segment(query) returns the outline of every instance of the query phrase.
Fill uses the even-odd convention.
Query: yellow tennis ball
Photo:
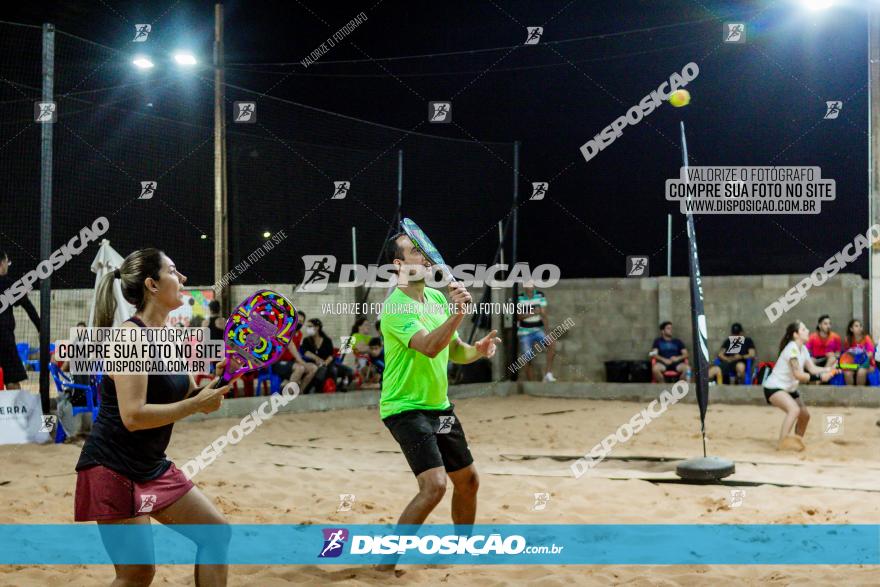
[[[674,92],[669,96],[668,100],[670,104],[674,107],[682,107],[688,105],[690,101],[690,95],[688,91],[684,89],[679,89]]]

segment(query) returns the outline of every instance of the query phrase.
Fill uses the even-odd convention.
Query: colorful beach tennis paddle
[[[226,383],[234,377],[276,363],[282,356],[285,348],[290,342],[297,324],[297,313],[292,303],[279,293],[269,290],[259,290],[237,306],[227,321],[224,337],[224,344],[227,363],[223,378]]]
[[[409,218],[403,218],[401,222],[401,228],[432,265],[439,266],[443,272],[445,278],[451,281],[456,281],[450,270],[445,263],[437,248],[424,232],[414,221]]]
[[[854,347],[843,353],[840,357],[838,364],[839,368],[845,370],[857,370],[860,368],[866,368],[870,366],[870,359],[866,351],[859,347]]]

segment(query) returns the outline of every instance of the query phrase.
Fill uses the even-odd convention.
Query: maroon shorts
[[[145,482],[136,482],[102,465],[93,466],[78,472],[75,496],[75,522],[104,520],[126,519],[159,511],[169,506],[191,490],[194,484],[172,463],[168,470],[156,479]]]

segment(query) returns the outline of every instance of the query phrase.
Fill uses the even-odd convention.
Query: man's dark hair
[[[219,314],[221,309],[220,301],[216,300],[211,300],[209,303],[209,312],[213,314]]]
[[[819,326],[823,320],[824,321],[826,319],[830,319],[830,315],[826,314],[822,314],[818,319],[816,328],[817,332],[819,330]]]
[[[743,328],[741,324],[739,323],[733,323],[731,327],[731,334],[734,335],[738,335],[742,333],[743,332]]]
[[[398,232],[386,241],[384,249],[385,257],[387,263],[392,263],[396,259],[403,260],[403,252],[397,241],[401,237],[407,234],[403,232]]]
[[[377,337],[374,337],[369,340],[368,347],[373,347],[382,346],[382,342],[381,338]]]
[[[671,325],[673,323],[670,321],[665,321],[660,324],[659,329],[662,331],[667,325]]]
[[[2,261],[8,258],[8,256],[5,249],[0,248],[0,261]]]

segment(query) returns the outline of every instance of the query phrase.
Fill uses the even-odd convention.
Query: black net
[[[96,277],[91,268],[104,238],[121,258],[144,246],[164,249],[188,279],[187,286],[196,288],[188,318],[201,316],[220,275],[215,275],[215,252],[221,248],[231,270],[275,236],[284,235],[270,253],[223,281],[231,286],[300,283],[304,274],[303,255],[333,255],[340,264],[353,262],[353,239],[359,265],[376,264],[386,237],[398,221],[398,174],[402,171],[402,214],[416,220],[434,240],[449,263],[492,263],[498,244],[497,225],[510,211],[513,185],[513,144],[436,138],[427,119],[410,130],[390,128],[302,105],[249,89],[246,76],[227,78],[225,89],[228,243],[224,248],[215,240],[214,87],[213,67],[204,63],[187,70],[154,56],[155,68],[140,71],[134,65],[131,39],[121,40],[118,49],[55,31],[53,157],[52,251],[106,217],[110,228],[52,273],[51,340],[62,338],[80,321],[88,321]],[[0,126],[0,171],[4,178],[0,238],[14,263],[10,277],[19,278],[40,264],[40,125],[34,121],[34,104],[41,99],[42,29],[0,24],[0,61],[4,73],[0,91],[4,112]],[[37,346],[37,333],[17,308],[17,339]],[[236,122],[236,101],[256,104],[256,123]],[[38,307],[39,281],[29,296]],[[347,182],[344,199],[340,197],[336,182]]]
[[[402,168],[402,214],[414,218],[436,242],[448,263],[491,263],[498,244],[496,225],[511,208],[513,173],[512,144],[484,143],[447,139],[373,124],[248,91],[231,82],[227,90],[227,103],[255,101],[257,118],[255,123],[230,123],[228,135],[229,192],[231,263],[245,258],[266,240],[264,236],[285,229],[288,237],[272,253],[272,259],[241,276],[241,283],[276,282],[301,282],[304,272],[302,255],[333,254],[339,263],[353,263],[352,227],[356,228],[357,264],[375,264],[390,226],[397,224],[398,168]],[[340,182],[348,182],[345,198],[332,199]]]

